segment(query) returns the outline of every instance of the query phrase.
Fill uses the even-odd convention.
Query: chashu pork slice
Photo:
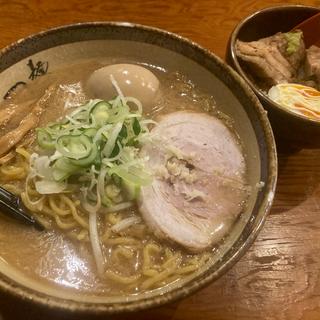
[[[245,182],[245,175],[246,167],[241,148],[236,137],[225,125],[221,120],[207,114],[184,111],[180,111],[163,116],[151,133],[154,137],[152,142],[145,144],[142,149],[142,154],[149,157],[147,165],[154,176],[152,184],[141,188],[139,203],[139,209],[145,221],[158,237],[171,240],[194,252],[199,252],[211,246],[221,240],[242,210],[245,201],[248,195],[248,188]]]

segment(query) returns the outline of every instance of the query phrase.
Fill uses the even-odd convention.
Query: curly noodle
[[[191,255],[179,249],[173,249],[167,244],[156,239],[148,230],[147,226],[142,222],[133,226],[122,232],[115,232],[110,228],[133,213],[129,211],[115,212],[106,213],[104,218],[101,217],[99,224],[100,234],[100,240],[103,245],[105,256],[109,258],[106,270],[104,274],[105,278],[120,285],[137,290],[147,290],[154,289],[178,280],[189,274],[195,272],[211,258],[209,253]],[[24,147],[19,147],[8,155],[0,159],[0,184],[13,193],[20,194],[25,205],[46,228],[56,228],[61,230],[75,241],[89,242],[89,234],[88,215],[81,207],[80,202],[76,195],[66,193],[46,195],[41,195],[36,191],[33,179],[26,179],[28,173],[30,153]],[[135,214],[139,214],[136,209]]]

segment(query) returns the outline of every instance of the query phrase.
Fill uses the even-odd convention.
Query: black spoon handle
[[[17,196],[6,190],[1,187],[0,188],[0,211],[10,217],[16,218],[18,220],[24,223],[29,225],[33,225],[36,229],[41,231],[44,230],[44,227],[28,213],[20,198],[20,197]]]

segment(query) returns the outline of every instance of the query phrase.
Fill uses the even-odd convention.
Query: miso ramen
[[[176,72],[163,71],[136,63],[111,65],[111,61],[88,60],[80,62],[43,76],[12,93],[1,105],[0,172],[0,183],[2,187],[20,196],[28,210],[47,230],[40,232],[1,215],[0,232],[0,258],[29,277],[47,285],[102,295],[136,294],[166,286],[191,275],[210,260],[214,249],[223,239],[244,209],[250,191],[247,184],[245,159],[238,136],[232,127],[232,121],[219,112],[213,97],[203,93],[186,77]]]

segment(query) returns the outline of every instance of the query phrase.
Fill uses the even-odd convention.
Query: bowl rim
[[[240,21],[236,26],[232,32],[230,39],[229,48],[232,62],[236,70],[245,80],[258,97],[261,100],[267,102],[271,106],[281,113],[292,117],[299,121],[303,122],[310,125],[320,126],[320,120],[312,119],[294,112],[289,109],[284,109],[281,105],[277,103],[272,100],[264,93],[248,78],[247,74],[243,69],[240,64],[235,51],[235,44],[239,33],[242,27],[249,21],[259,15],[264,13],[281,11],[288,10],[300,10],[304,9],[312,11],[316,11],[320,12],[320,7],[316,7],[312,6],[297,4],[298,5],[291,4],[293,5],[283,5],[268,7],[258,10],[250,14]]]
[[[221,59],[207,49],[188,39],[181,36],[161,29],[128,22],[108,22],[86,22],[66,25],[57,27],[40,32],[19,40],[6,47],[0,51],[0,61],[19,47],[24,47],[30,45],[33,41],[41,39],[49,35],[56,35],[63,31],[76,31],[76,29],[98,27],[125,28],[129,30],[137,29],[144,32],[171,40],[183,47],[192,48],[197,53],[218,65],[222,72],[225,72],[233,83],[239,86],[242,91],[250,101],[254,112],[258,119],[258,123],[264,136],[266,152],[266,165],[268,174],[266,178],[263,195],[255,218],[251,232],[245,240],[241,242],[241,246],[234,252],[223,265],[219,266],[217,270],[208,270],[190,281],[182,287],[176,288],[159,296],[155,296],[144,299],[129,302],[113,303],[94,303],[82,302],[55,297],[27,288],[4,275],[0,273],[0,288],[15,297],[30,302],[34,302],[44,307],[66,312],[90,314],[113,314],[123,312],[137,311],[153,307],[157,307],[181,299],[202,288],[218,278],[233,266],[244,254],[251,245],[262,227],[271,208],[275,192],[278,171],[277,166],[277,155],[273,133],[267,115],[258,99],[254,94],[249,85],[230,67]],[[211,72],[208,66],[206,67],[205,62],[201,65]],[[22,59],[20,57],[16,62],[10,63],[9,67]],[[26,57],[36,53],[36,52],[26,54]],[[241,236],[235,242],[240,241]],[[220,80],[227,85],[226,81]]]

